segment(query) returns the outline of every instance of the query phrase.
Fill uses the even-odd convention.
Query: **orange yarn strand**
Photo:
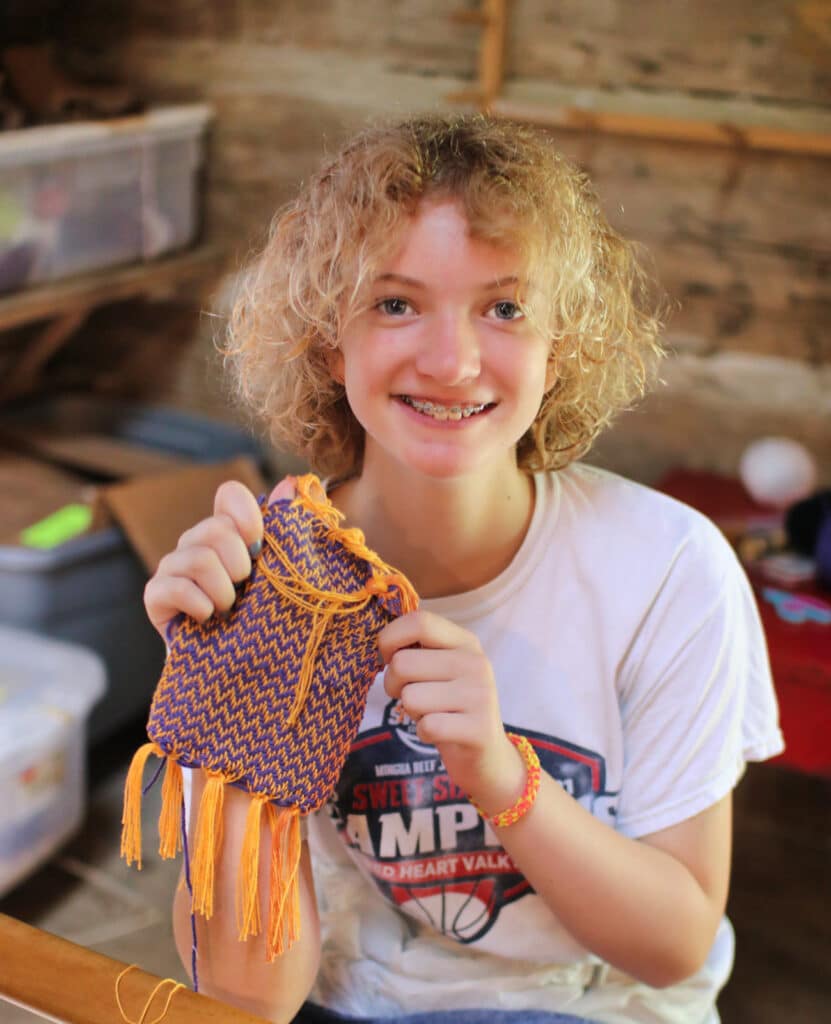
[[[162,789],[162,803],[159,820],[159,853],[162,859],[174,859],[181,848],[181,815],[183,800],[183,782],[181,766],[174,757],[168,755]]]
[[[295,808],[277,808],[272,804],[268,804],[268,812],[272,838],[272,846],[269,901],[270,905],[269,929],[267,939],[267,958],[270,960],[286,951],[296,940],[300,932],[299,872],[301,845],[299,814]]]
[[[177,991],[186,987],[182,984],[170,978],[163,979],[156,985],[150,994],[139,1017],[133,1022],[126,1014],[120,995],[120,986],[123,978],[130,971],[136,968],[136,964],[130,964],[118,974],[115,984],[115,1001],[122,1019],[127,1024],[159,1024],[167,1014],[172,1000]],[[147,1015],[157,994],[168,984],[173,986],[169,992],[160,1014],[151,1021],[146,1023]]]
[[[139,747],[133,757],[125,782],[124,798],[122,819],[121,855],[128,864],[136,863],[138,870],[142,869],[141,848],[141,805],[144,768],[150,755],[165,756],[154,742],[148,742]]]
[[[259,872],[261,829],[264,809],[268,802],[268,797],[252,796],[246,819],[239,869],[237,896],[237,917],[240,941],[259,934],[261,930],[261,920],[259,898]]]
[[[298,572],[286,553],[272,536],[266,532],[264,540],[284,570],[284,575],[276,573],[262,561],[261,570],[263,574],[280,594],[302,609],[313,613],[323,604],[331,604],[335,610],[351,605],[365,606],[370,595],[364,588],[346,594],[338,591],[329,591],[318,588]]]
[[[295,485],[297,494],[293,502],[302,505],[306,510],[320,518],[331,527],[337,527],[338,523],[344,519],[345,515],[331,503],[322,484],[315,474],[305,474],[299,477],[290,476],[286,478]]]
[[[212,918],[214,906],[214,882],[217,856],[222,845],[224,788],[226,782],[220,775],[209,775],[200,803],[194,842],[194,850],[191,867],[191,877],[193,893],[193,909],[207,919]]]
[[[363,610],[375,595],[386,593],[391,585],[399,587],[403,612],[414,610],[418,604],[417,596],[408,580],[385,563],[367,547],[362,532],[356,528],[340,529],[337,524],[345,516],[329,502],[315,475],[308,475],[293,479],[298,493],[294,500],[329,525],[329,537],[371,566],[374,572],[363,587],[350,593],[324,590],[317,587],[301,573],[275,539],[266,533],[264,540],[282,569],[282,574],[276,572],[262,560],[260,564],[261,571],[277,592],[295,605],[312,614],[313,618],[294,697],[287,719],[288,727],[296,724],[311,688],[317,654],[327,627],[335,615],[354,614]],[[318,490],[318,497],[311,493]]]

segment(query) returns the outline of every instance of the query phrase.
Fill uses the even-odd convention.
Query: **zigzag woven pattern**
[[[169,655],[151,707],[147,734],[168,754],[173,754],[182,765],[205,767],[282,806],[296,807],[303,815],[320,807],[331,793],[362,718],[367,693],[377,671],[377,634],[386,623],[402,612],[402,593],[398,587],[366,599],[366,584],[373,579],[373,566],[347,549],[337,531],[300,502],[282,500],[264,511],[265,532],[273,544],[266,544],[228,619],[211,618],[204,626],[183,617],[171,641]],[[273,554],[277,545],[312,590],[332,594],[338,603],[349,594],[356,598],[356,613],[331,615],[316,655],[312,682],[295,723],[290,722],[300,668],[307,656],[313,613],[276,592],[269,576],[284,571]]]
[[[180,828],[184,811],[182,766],[204,768],[206,778],[192,844],[192,911],[210,919],[214,910],[215,878],[222,851],[224,786],[235,783],[250,794],[238,872],[237,909],[240,940],[260,934],[259,869],[261,826],[266,821],[270,832],[269,910],[265,946],[268,960],[281,953],[298,938],[300,921],[298,876],[301,852],[299,817],[321,807],[332,792],[361,721],[368,691],[377,671],[377,634],[389,620],[417,607],[417,597],[410,583],[367,548],[359,530],[339,528],[342,516],[328,500],[319,481],[310,474],[295,480],[296,497],[263,507],[265,545],[228,618],[215,617],[201,625],[181,615],[170,640],[168,657],[153,699],[148,724],[149,741],[137,750],[126,777],[121,855],[141,867],[141,803],[144,766],[151,755],[166,760],[159,825],[160,856],[173,857],[183,846]]]

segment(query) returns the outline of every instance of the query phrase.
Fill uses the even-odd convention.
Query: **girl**
[[[385,1019],[420,1010],[429,1019],[465,1020],[470,1008],[514,1009],[525,1022],[564,1011],[600,1022],[716,1022],[715,998],[730,971],[734,942],[724,913],[730,873],[731,791],[748,759],[766,759],[782,749],[765,647],[752,593],[728,545],[708,520],[665,496],[577,461],[612,416],[642,393],[660,357],[657,318],[631,246],[610,229],[584,177],[559,157],[541,132],[479,117],[427,117],[363,133],[326,164],[280,216],[233,312],[227,351],[242,394],[282,446],[304,457],[327,479],[330,497],[385,561],[406,573],[423,600],[420,609],[391,623],[378,635],[380,670],[330,809],[310,819],[303,855],[302,938],[278,960],[267,964],[260,940],[236,941],[234,877],[248,797],[236,788],[228,793],[219,912],[199,930],[202,989],[276,1020],[289,1020],[308,999],[298,1020]],[[186,533],[146,587],[146,609],[160,633],[180,610],[201,621],[230,607],[261,543],[262,521],[255,499],[231,481],[217,491],[214,515]],[[180,890],[173,915],[184,961],[190,948],[189,906]],[[291,496],[290,480],[279,483],[271,498]],[[533,788],[534,753],[542,765],[540,788]],[[522,750],[507,733],[530,740]]]

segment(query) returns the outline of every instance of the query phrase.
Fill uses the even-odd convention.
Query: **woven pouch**
[[[299,935],[300,817],[320,808],[332,793],[362,718],[368,691],[377,672],[377,634],[388,621],[417,607],[417,596],[408,581],[367,548],[361,531],[339,527],[343,516],[329,501],[318,479],[310,474],[295,480],[296,497],[264,507],[264,547],[228,618],[213,617],[204,625],[180,615],[170,639],[168,657],[152,701],[147,730],[150,741],[136,751],[125,783],[122,856],[141,867],[140,809],[144,768],[151,754],[166,760],[159,828],[161,857],[174,857],[182,846],[183,799],[182,766],[204,768],[207,778],[190,847],[193,911],[209,919],[213,912],[215,866],[220,855],[223,794],[228,783],[240,786],[251,795],[239,870],[237,907],[240,939],[261,932],[258,890],[259,844],[264,814],[271,828],[272,854],[266,947],[269,959],[287,949]]]

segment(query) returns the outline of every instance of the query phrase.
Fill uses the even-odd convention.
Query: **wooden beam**
[[[824,157],[831,156],[831,133],[794,131],[760,124],[744,124],[664,117],[655,114],[580,108],[576,106],[551,106],[517,103],[507,99],[497,99],[491,105],[491,113],[495,116],[537,124],[541,126],[594,133],[647,138],[669,141],[719,145],[743,149],[805,154]]]
[[[204,246],[178,255],[142,264],[133,264],[77,276],[66,280],[37,286],[0,297],[0,331],[41,319],[49,319],[72,313],[79,309],[89,309],[102,304],[143,296],[161,298],[173,295],[181,285],[221,266],[222,250],[213,246]]]
[[[116,997],[116,984],[123,1008],[131,1021],[141,1019],[144,1010],[149,1021],[159,1017],[174,986],[172,982],[160,989],[149,1008],[148,1000],[162,979],[135,967],[118,980],[127,965],[4,915],[0,913],[0,998],[61,1024],[111,1024],[122,1021]],[[172,996],[163,1017],[164,1024],[267,1024],[263,1019],[181,987]]]

